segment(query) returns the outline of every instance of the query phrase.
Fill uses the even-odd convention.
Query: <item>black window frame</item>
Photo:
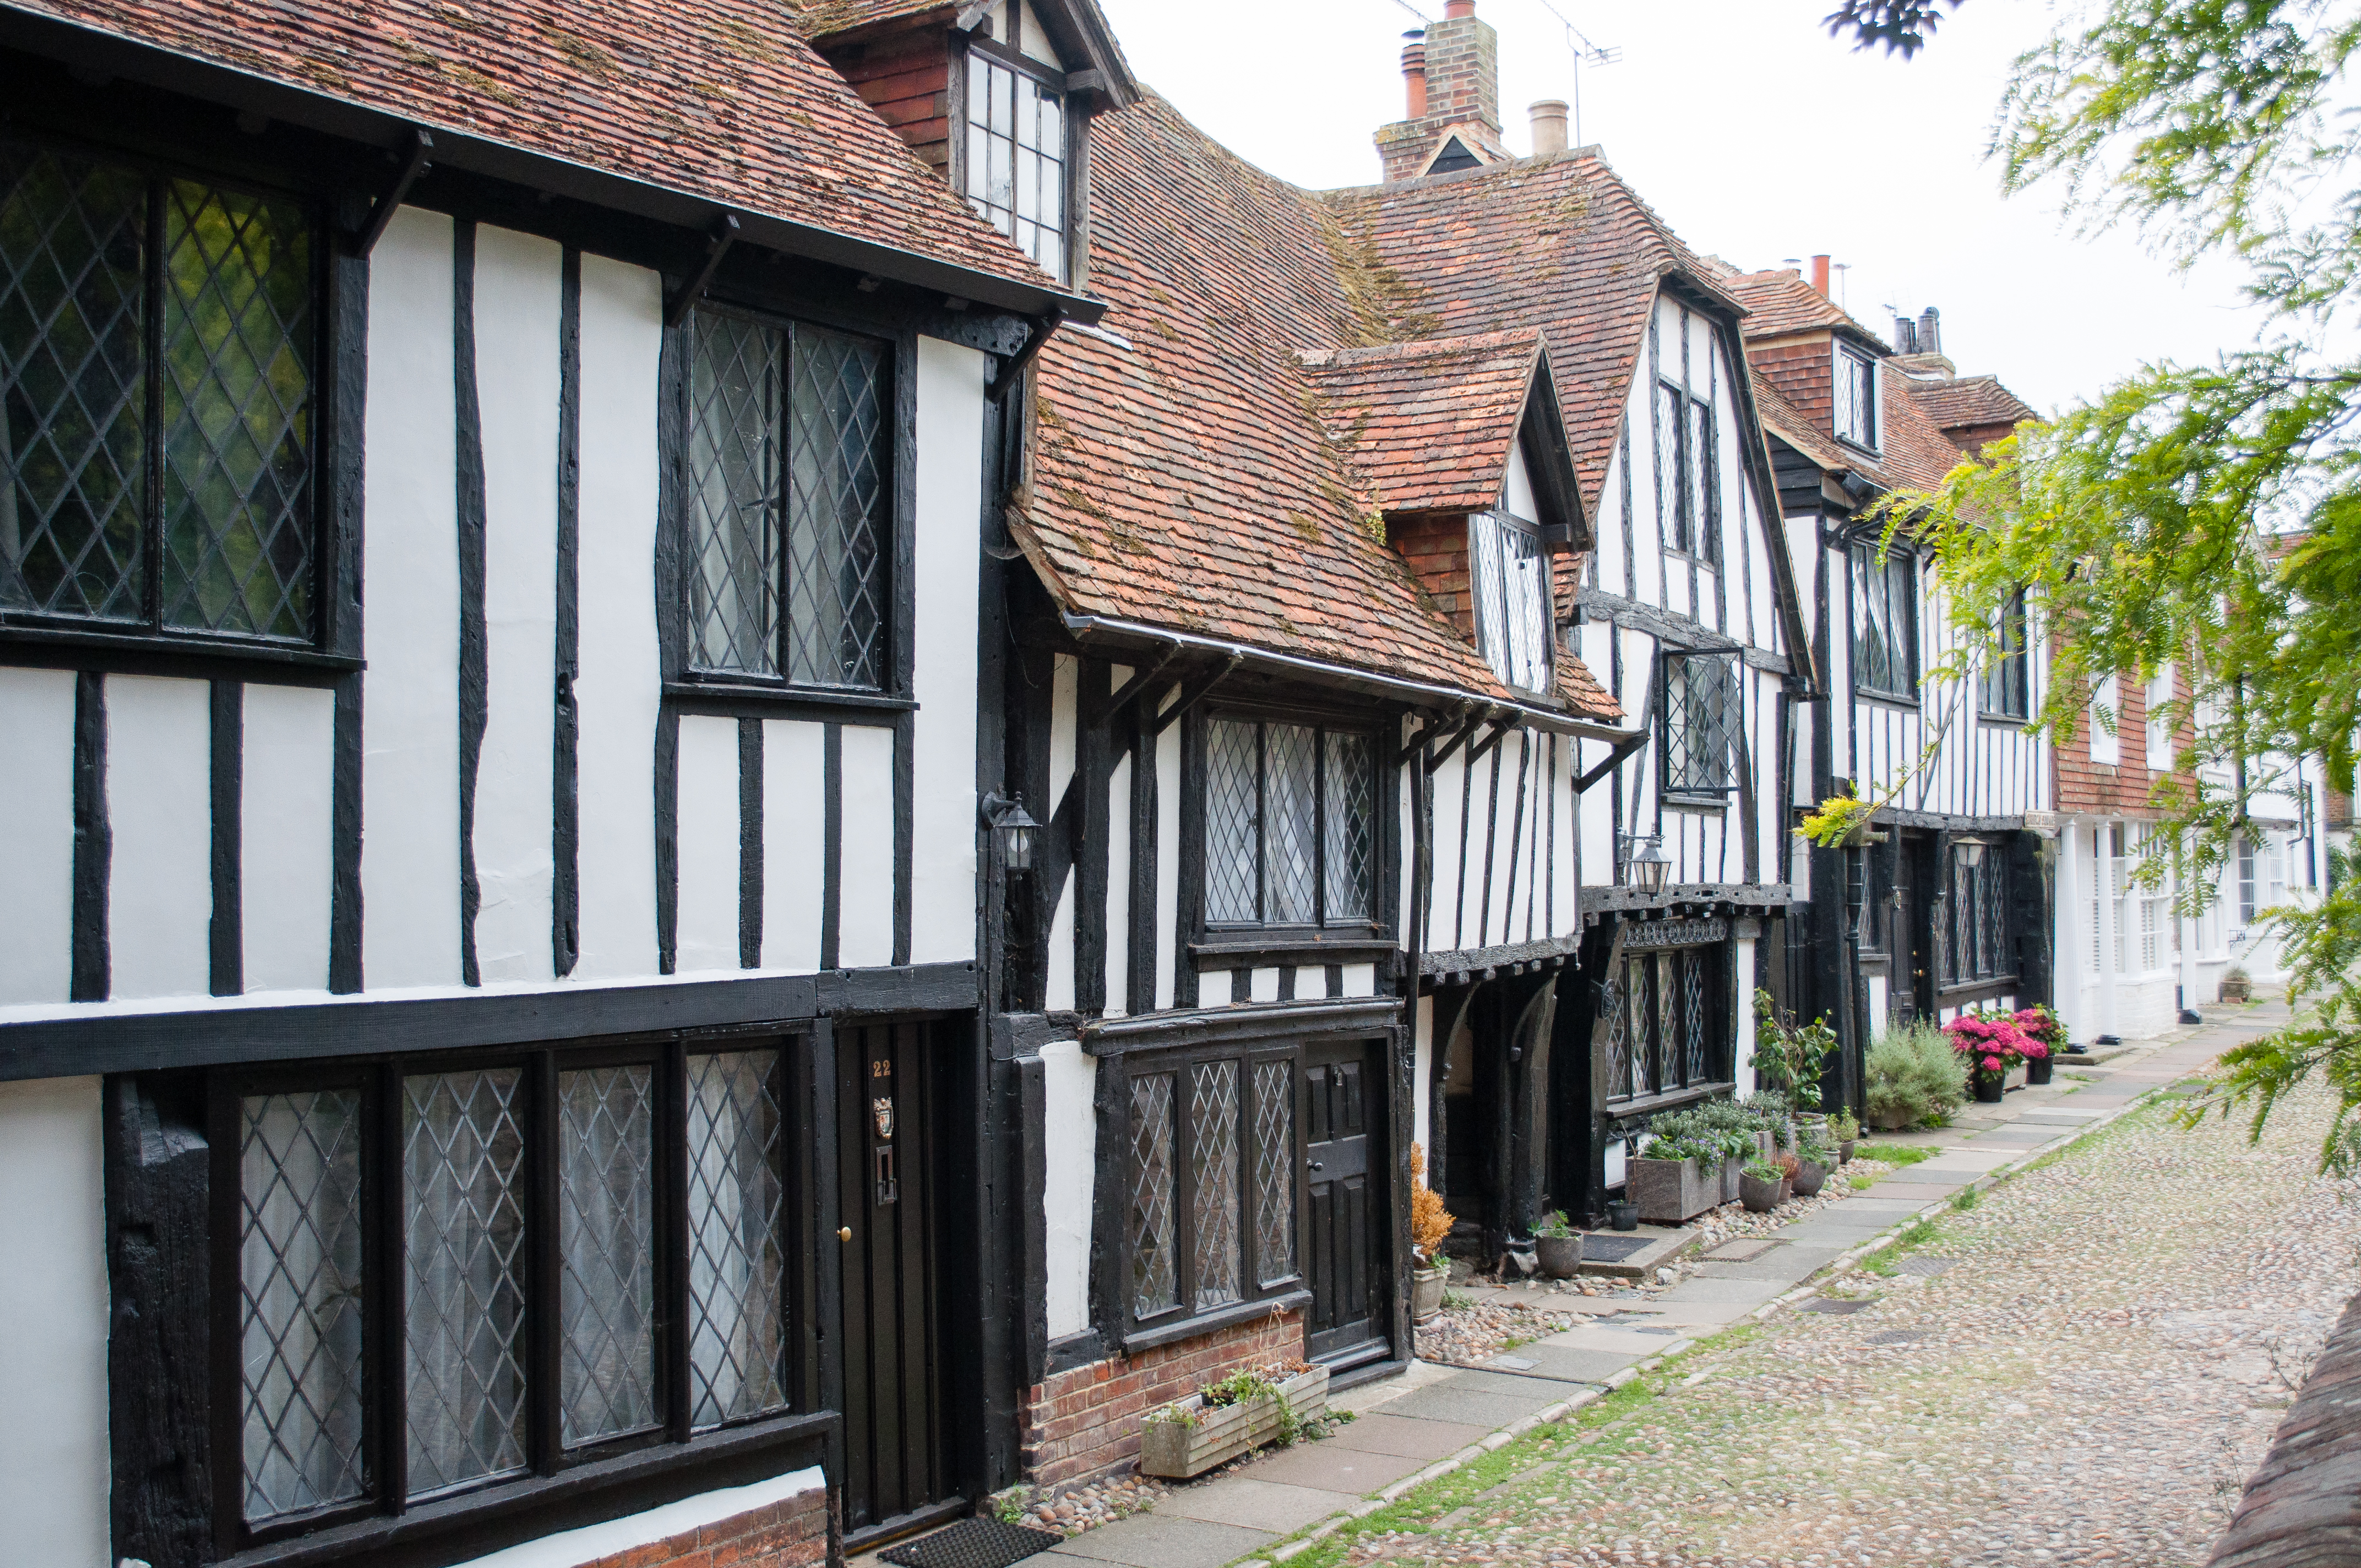
[[[1554,605],[1552,554],[1539,522],[1514,514],[1503,503],[1468,517],[1468,583],[1478,651],[1499,679],[1512,689],[1547,695],[1554,689],[1555,670]],[[1512,623],[1516,607],[1508,592],[1509,562],[1505,548],[1499,557],[1500,573],[1497,585],[1487,590],[1480,567],[1476,532],[1488,517],[1502,532],[1504,545],[1510,535],[1527,543],[1538,575],[1538,608],[1542,682],[1537,685],[1523,685],[1513,679],[1515,633]],[[1503,647],[1491,647],[1483,595],[1488,591],[1498,594]]]
[[[83,668],[137,673],[201,673],[276,679],[312,670],[319,680],[361,668],[358,550],[354,546],[361,477],[361,399],[364,389],[368,263],[352,254],[335,217],[341,191],[290,163],[257,158],[199,134],[163,151],[152,139],[119,145],[59,127],[37,112],[0,131],[6,138],[45,152],[126,170],[151,187],[145,267],[150,295],[141,333],[149,408],[141,449],[148,486],[141,522],[146,575],[141,619],[133,620],[0,609],[0,645],[72,650]],[[160,612],[162,542],[159,357],[153,352],[160,311],[152,281],[164,264],[154,188],[175,180],[299,207],[307,220],[311,241],[310,447],[306,466],[311,510],[308,626],[302,638],[164,625]]]
[[[1737,752],[1745,744],[1744,685],[1742,657],[1735,652],[1667,649],[1661,655],[1658,740],[1663,791],[1666,798],[1715,806],[1723,806],[1739,788]],[[1719,766],[1703,776],[1685,769],[1676,759],[1686,757],[1693,768],[1697,757],[1691,741],[1697,731],[1688,721],[1696,696],[1693,672],[1701,668],[1719,670],[1729,698],[1719,744]]]
[[[1979,718],[2020,723],[2030,718],[2030,655],[2026,594],[2020,587],[2009,593],[2001,609],[1995,646],[1989,651],[1979,681]]]
[[[890,722],[884,714],[915,710],[916,332],[906,320],[748,290],[734,277],[717,280],[677,323],[664,330],[659,402],[659,524],[661,534],[656,557],[658,630],[664,696],[686,711],[825,718],[832,712],[860,711],[847,722]],[[880,534],[882,601],[876,639],[880,671],[875,686],[797,681],[789,675],[702,668],[695,661],[690,575],[696,568],[696,494],[690,472],[697,320],[699,313],[727,315],[791,334],[798,327],[867,341],[884,347],[880,442],[884,508]],[[784,614],[773,636],[783,641],[791,635]]]
[[[1660,377],[1653,422],[1659,437],[1659,532],[1662,548],[1708,569],[1719,570],[1722,488],[1719,459],[1719,422],[1713,402],[1675,379]],[[1664,428],[1666,400],[1677,412],[1668,433]]]
[[[1017,42],[983,36],[979,31],[954,35],[951,78],[950,178],[954,193],[972,205],[984,223],[999,225],[970,187],[974,175],[969,165],[969,129],[973,116],[969,90],[969,54],[979,54],[993,64],[1049,89],[1060,99],[1062,136],[1060,197],[1063,208],[1060,228],[1062,250],[1059,267],[1043,269],[1061,283],[1073,284],[1082,274],[1082,237],[1086,218],[1083,203],[1086,143],[1083,124],[1088,115],[1087,94],[1073,92],[1065,71],[1025,53]],[[1021,249],[1026,249],[1011,231],[1003,231]]]
[[[656,1485],[727,1485],[751,1442],[799,1441],[836,1419],[820,1409],[816,1250],[821,1184],[808,1106],[814,1037],[805,1029],[773,1027],[717,1036],[576,1040],[418,1055],[217,1068],[204,1074],[204,1115],[209,1145],[208,1221],[213,1545],[217,1561],[315,1537],[347,1542],[357,1562],[391,1541],[409,1514],[453,1526],[454,1552],[472,1529],[558,1504],[580,1509],[586,1490],[611,1483],[620,1502]],[[242,1097],[324,1088],[350,1087],[362,1095],[363,1410],[365,1494],[362,1499],[249,1525],[244,1514],[241,1224]],[[419,1497],[406,1497],[406,1441],[403,1080],[414,1076],[517,1069],[523,1135],[526,1470]],[[557,1086],[561,1073],[627,1063],[652,1067],[653,1373],[660,1411],[654,1427],[567,1447],[562,1431],[563,1343]],[[781,1273],[780,1374],[785,1407],[695,1428],[690,1266],[687,1062],[691,1057],[775,1050]]]
[[[1882,410],[1879,405],[1880,367],[1875,356],[1838,341],[1832,349],[1831,431],[1838,440],[1861,450],[1873,454],[1882,451]],[[1838,391],[1849,369],[1857,372],[1861,380],[1856,406],[1860,414],[1861,429],[1856,433],[1844,429],[1841,418],[1843,404]]]
[[[1385,785],[1389,772],[1385,730],[1380,721],[1281,707],[1226,704],[1208,707],[1191,727],[1188,753],[1191,784],[1201,804],[1186,829],[1197,836],[1194,886],[1197,936],[1213,941],[1267,934],[1283,939],[1293,934],[1308,940],[1345,934],[1366,941],[1386,939],[1390,930],[1385,890],[1389,875],[1385,818]],[[1313,732],[1313,918],[1309,921],[1276,921],[1268,918],[1268,728],[1274,724],[1308,729]],[[1213,776],[1212,728],[1222,722],[1257,725],[1257,917],[1252,920],[1217,920],[1212,916],[1213,820],[1217,783]],[[1369,752],[1369,879],[1366,916],[1332,916],[1328,909],[1328,742],[1331,736],[1361,739]]]
[[[1100,1070],[1118,1088],[1101,1102],[1113,1111],[1102,1130],[1113,1155],[1100,1163],[1116,1241],[1110,1267],[1102,1275],[1101,1302],[1111,1310],[1117,1339],[1128,1349],[1138,1350],[1304,1304],[1310,1299],[1311,1264],[1304,1190],[1307,1125],[1302,1071],[1303,1039],[1249,1035],[1161,1048],[1135,1048],[1101,1062]],[[1241,1102],[1237,1116],[1237,1176],[1238,1293],[1234,1299],[1201,1306],[1196,1252],[1196,1193],[1201,1176],[1193,1157],[1194,1096],[1190,1087],[1197,1068],[1223,1062],[1236,1062]],[[1173,1261],[1173,1303],[1143,1312],[1137,1297],[1141,1217],[1137,1083],[1168,1074],[1172,1080],[1170,1241]],[[1266,1282],[1259,1251],[1255,1124],[1257,1067],[1277,1064],[1285,1069],[1290,1126],[1285,1167],[1290,1181],[1292,1269]]]
[[[1964,990],[2007,990],[2020,979],[2021,967],[2012,861],[2006,844],[1985,842],[1979,865],[1969,867],[1967,845],[1953,839],[1944,850],[1944,885],[1933,902],[1932,924],[1938,990],[1945,992]]]
[[[1856,694],[1916,705],[1922,677],[1916,552],[1906,542],[1897,539],[1882,547],[1875,540],[1855,541],[1848,548],[1853,620],[1850,664],[1851,684]],[[1905,635],[1901,679],[1890,685],[1881,684],[1868,674],[1872,662],[1866,656],[1872,602],[1883,593],[1891,627],[1901,628]],[[1906,584],[1906,615],[1894,616],[1895,592]]]
[[[1621,1115],[1661,1101],[1696,1098],[1735,1086],[1734,942],[1721,921],[1668,921],[1642,923],[1622,947],[1608,988],[1604,1102]],[[1678,1041],[1682,1055],[1678,1073],[1666,1073],[1663,986],[1667,973],[1673,977],[1674,1015],[1685,1030],[1694,1017],[1702,1030],[1701,1041]],[[1703,1051],[1702,1060],[1693,1073],[1686,1056],[1692,1042]],[[1642,1050],[1633,1050],[1635,1028],[1645,1037]],[[1691,1006],[1701,1003],[1701,1012],[1692,1014]],[[1688,986],[1693,972],[1697,989]]]

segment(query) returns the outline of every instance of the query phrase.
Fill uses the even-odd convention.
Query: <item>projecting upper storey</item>
[[[1093,307],[1068,291],[914,162],[897,135],[763,0],[701,0],[687,8],[634,0],[569,0],[559,5],[509,0],[379,0],[366,6],[182,0],[162,6],[121,0],[13,0],[0,11],[0,41],[86,62],[87,69],[243,105],[247,120],[280,121],[401,155],[411,130],[428,133],[433,164],[655,221],[708,230],[732,214],[745,241],[1032,314],[1056,306],[1087,320]],[[391,183],[401,165],[355,172],[362,194]]]

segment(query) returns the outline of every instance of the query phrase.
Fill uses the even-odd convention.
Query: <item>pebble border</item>
[[[1603,1384],[1524,1417],[1425,1468],[1394,1483],[1280,1545],[1236,1560],[1239,1564],[1283,1563],[1355,1520],[1378,1511],[1427,1483],[1445,1476],[1543,1425],[1554,1423],[1693,1347],[1693,1339],[1671,1340],[1662,1352],[1610,1376]],[[1818,1293],[1813,1282],[1851,1268],[1885,1245],[1894,1234],[1918,1220],[1935,1216],[1951,1206],[1956,1195],[1932,1201],[1821,1266],[1795,1288],[1758,1307],[1737,1321],[1764,1321],[1790,1310]],[[2069,1147],[2144,1106],[2170,1085],[2158,1084],[2081,1126],[2061,1129],[2059,1135],[1960,1187],[1960,1192],[1982,1193],[2020,1174],[2035,1161]],[[2158,1041],[2159,1047],[2176,1041]]]

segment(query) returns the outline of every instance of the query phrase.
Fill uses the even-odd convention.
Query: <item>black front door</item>
[[[1922,831],[1905,829],[1897,835],[1897,862],[1891,925],[1892,963],[1890,1013],[1897,1022],[1933,1018],[1936,1013],[1932,948],[1932,900],[1941,893],[1934,870],[1934,837]]]
[[[1379,1358],[1391,1351],[1386,1331],[1391,1297],[1384,1129],[1379,1048],[1367,1041],[1307,1046],[1302,1067],[1309,1270],[1313,1299],[1306,1327],[1307,1354],[1340,1368]]]
[[[844,1529],[851,1537],[957,1500],[943,1450],[939,1354],[943,1331],[932,1223],[935,1197],[930,1150],[937,1143],[925,1025],[906,1023],[844,1029],[838,1036],[840,1250],[842,1266],[842,1347],[844,1387]]]

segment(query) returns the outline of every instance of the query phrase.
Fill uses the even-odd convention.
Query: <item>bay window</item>
[[[1631,927],[1609,1008],[1608,1097],[1610,1101],[1643,1098],[1728,1082],[1731,1077],[1730,1024],[1725,988],[1728,923],[1716,919],[1645,922]]]

